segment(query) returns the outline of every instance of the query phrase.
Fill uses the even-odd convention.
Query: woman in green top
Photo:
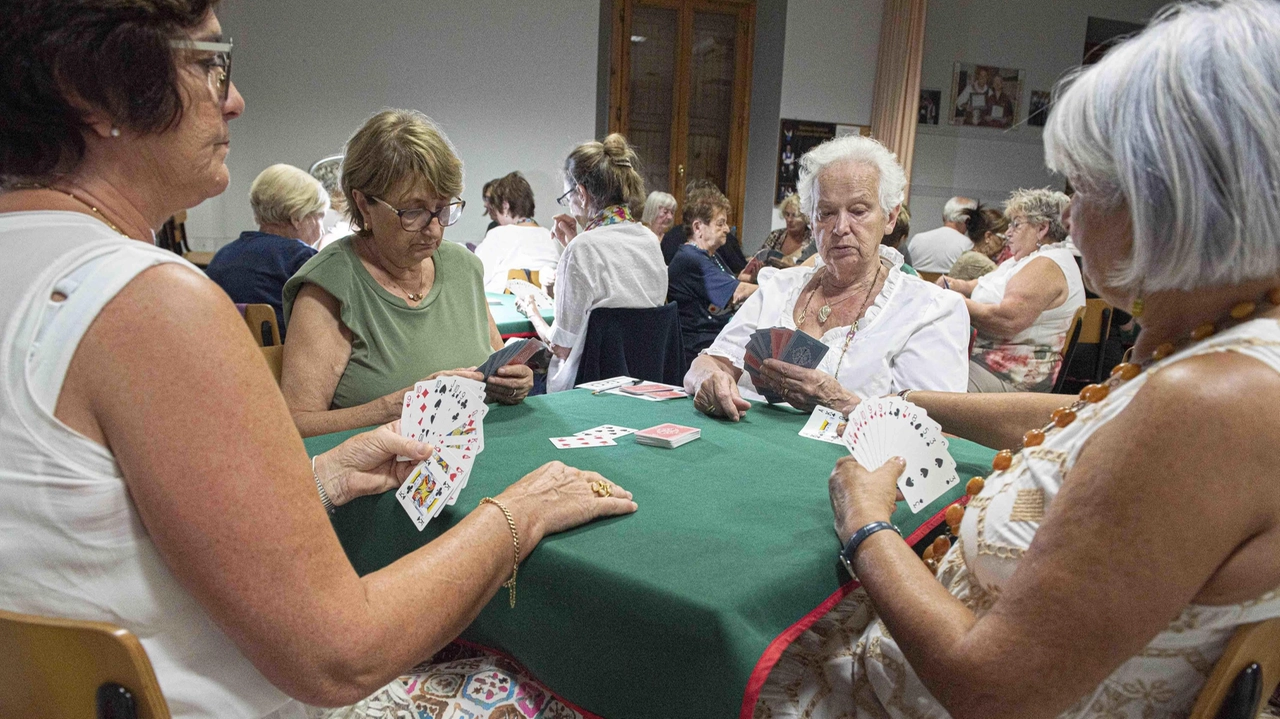
[[[503,344],[484,296],[481,261],[463,247],[443,241],[443,229],[461,216],[462,165],[446,136],[429,118],[415,111],[386,110],[374,116],[348,141],[341,182],[357,233],[332,244],[306,263],[284,287],[284,312],[290,331],[284,354],[281,389],[301,435],[309,436],[384,423],[400,417],[403,394],[418,381],[444,373],[484,379],[472,370]],[[534,384],[531,370],[523,366],[504,367],[487,380],[488,400],[511,404],[522,401]]]

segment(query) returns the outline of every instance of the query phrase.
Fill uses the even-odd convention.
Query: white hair
[[[906,184],[906,176],[895,155],[875,139],[858,135],[850,135],[829,140],[811,149],[801,158],[797,189],[803,214],[811,218],[816,216],[816,208],[818,200],[818,175],[828,166],[840,161],[850,160],[876,166],[879,172],[878,200],[886,216],[902,203]]]
[[[644,206],[641,223],[647,224],[651,223],[656,217],[658,212],[662,209],[670,209],[674,211],[677,206],[677,202],[671,194],[659,191],[653,191],[647,196]]]
[[[964,210],[977,210],[979,203],[973,199],[962,197],[953,197],[945,203],[943,210],[943,219],[947,222],[954,222],[967,223],[968,217]]]
[[[329,207],[329,196],[320,182],[305,171],[287,164],[276,164],[265,169],[255,178],[250,188],[250,204],[257,224],[288,224],[294,220],[299,220],[312,214],[325,212]]]
[[[1229,0],[1225,2],[1193,2],[1165,7],[1141,34],[1111,50],[1100,63],[1062,82],[1044,134],[1046,165],[1067,176],[1080,193],[1113,207],[1124,201],[1133,222],[1133,254],[1106,280],[1118,289],[1136,292],[1193,288],[1236,283],[1280,274],[1280,4],[1267,0]]]

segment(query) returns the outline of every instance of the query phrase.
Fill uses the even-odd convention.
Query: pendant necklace
[[[817,318],[820,325],[824,325],[831,315],[833,305],[838,305],[852,298],[852,294],[847,297],[840,299],[833,303],[825,303],[818,311]],[[807,312],[812,301],[820,287],[820,282],[811,293],[809,298],[804,307],[801,311],[798,324],[803,324],[807,316]],[[867,296],[864,300],[862,310],[864,311],[868,300],[878,281],[882,266],[878,266],[876,274],[868,290]],[[861,310],[858,315],[861,316],[862,312]]]
[[[374,259],[374,263],[407,297],[410,301],[415,303],[420,302],[425,299],[426,293],[414,293],[409,291],[389,272],[385,270],[381,263]]]

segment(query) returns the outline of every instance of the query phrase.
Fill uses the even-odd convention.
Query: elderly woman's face
[[[813,225],[823,262],[838,276],[851,278],[866,270],[868,263],[878,262],[878,248],[886,234],[892,231],[898,212],[897,208],[887,216],[879,202],[879,169],[873,164],[844,159],[826,167],[818,174],[816,210]]]
[[[656,227],[665,230],[670,228],[674,221],[674,209],[670,207],[660,207],[657,211],[654,223]]]
[[[1047,234],[1048,222],[1032,222],[1024,215],[1015,215],[1010,217],[1010,224],[1006,234],[1009,245],[1017,259],[1021,259],[1035,251],[1042,237]]]
[[[429,217],[425,225],[416,229],[406,229],[405,222],[396,210],[405,212],[423,211],[447,215],[450,199],[436,194],[422,185],[406,189],[397,189],[387,192],[385,197],[378,197],[361,194],[355,195],[366,227],[372,232],[374,243],[384,257],[392,258],[397,266],[407,268],[432,256],[443,240],[444,229],[438,217]]]
[[[799,211],[798,207],[790,206],[782,211],[781,216],[785,223],[788,233],[794,234],[798,234],[802,233],[807,222],[803,214]]]

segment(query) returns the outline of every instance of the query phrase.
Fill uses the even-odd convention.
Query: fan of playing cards
[[[759,376],[761,365],[764,360],[771,358],[810,369],[816,369],[829,349],[826,345],[806,333],[780,327],[758,329],[751,336],[746,347],[744,362],[753,384],[770,404],[784,401],[780,397],[763,385]]]
[[[475,457],[484,449],[483,420],[489,409],[484,403],[485,384],[461,377],[446,376],[417,383],[412,391],[405,393],[400,426],[402,435],[432,445],[435,449],[431,457],[419,463],[396,492],[397,499],[420,531],[447,505],[454,504],[460,492],[466,485]]]
[[[524,364],[536,371],[544,371],[548,369],[550,363],[551,353],[544,343],[536,339],[520,339],[511,341],[501,349],[492,353],[488,359],[475,369],[487,379],[502,366]]]
[[[941,432],[941,427],[920,408],[895,396],[863,400],[849,417],[843,436],[844,442],[861,465],[870,470],[878,469],[888,460],[896,456],[906,459],[906,467],[897,484],[912,512],[918,512],[942,495],[959,481],[954,460],[948,452],[948,442]]]

